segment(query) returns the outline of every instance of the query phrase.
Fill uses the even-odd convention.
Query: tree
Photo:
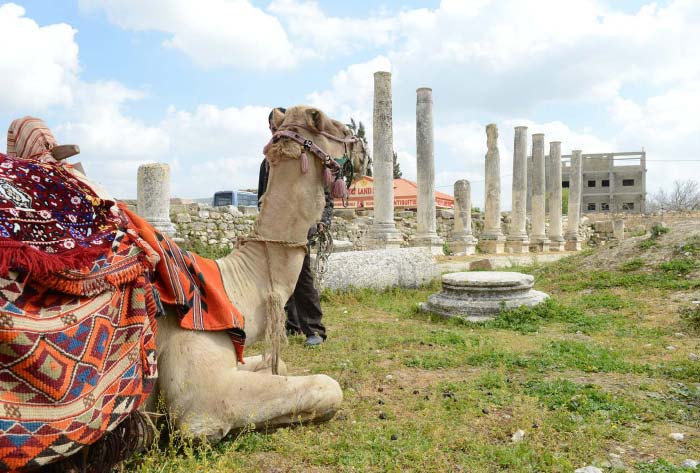
[[[364,124],[361,121],[357,122],[351,117],[351,122],[347,125],[356,137],[362,140],[366,151],[368,148],[368,144],[366,136],[366,132]],[[365,174],[368,176],[373,176],[372,167],[373,161],[371,157],[367,151],[367,165]]]
[[[393,179],[397,179],[402,177],[402,172],[400,168],[400,163],[398,162],[398,158],[397,153],[395,150],[393,153]]]
[[[696,180],[689,179],[687,180],[676,180],[670,190],[660,189],[650,198],[649,209],[653,211],[687,211],[700,210],[700,185]]]

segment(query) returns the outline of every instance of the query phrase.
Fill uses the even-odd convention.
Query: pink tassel
[[[344,180],[339,178],[335,180],[332,190],[332,197],[342,199],[347,198],[348,194],[347,188]]]
[[[329,188],[331,188],[333,184],[334,180],[334,178],[329,168],[325,166],[323,176],[324,185]]]
[[[309,160],[307,154],[303,151],[300,158],[301,166],[301,170],[304,175],[308,172],[309,164]]]

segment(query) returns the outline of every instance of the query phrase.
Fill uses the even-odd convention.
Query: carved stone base
[[[502,237],[495,239],[479,239],[478,244],[478,248],[482,253],[489,254],[503,254],[505,251],[505,239]]]
[[[368,232],[367,245],[369,249],[385,249],[400,248],[403,242],[403,238],[393,223],[374,223]]]
[[[562,238],[562,240],[550,240],[549,247],[549,251],[552,252],[560,252],[565,250],[565,242]]]
[[[582,248],[582,240],[580,239],[567,239],[565,245],[565,250],[568,251],[580,251]]]
[[[443,246],[444,244],[444,240],[436,235],[416,235],[411,239],[410,244],[413,247],[423,247],[428,248],[433,255],[444,255],[444,250]]]
[[[506,240],[505,247],[505,252],[511,254],[525,254],[529,253],[530,246],[530,242],[527,240]]]
[[[550,240],[545,237],[532,237],[530,244],[530,252],[549,252]]]
[[[453,254],[458,255],[471,255],[475,254],[476,250],[477,240],[472,237],[471,239],[465,238],[457,240],[453,240],[448,243],[450,249]]]

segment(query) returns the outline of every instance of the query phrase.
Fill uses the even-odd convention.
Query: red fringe
[[[85,248],[76,248],[60,254],[52,254],[43,252],[24,243],[11,240],[0,240],[0,274],[7,275],[10,270],[22,269],[34,276],[41,276],[70,269],[80,269],[90,265],[100,256],[106,253],[108,249],[99,247]]]

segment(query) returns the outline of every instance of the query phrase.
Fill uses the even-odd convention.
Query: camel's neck
[[[294,290],[305,254],[304,248],[294,248],[276,244],[251,241],[225,258],[218,261],[227,293],[232,301],[245,317],[245,329],[249,344],[259,340],[264,335],[266,323],[266,300],[272,284],[274,290],[285,303]],[[299,242],[306,242],[308,228],[314,223],[313,219],[303,216],[311,213],[301,211],[306,195],[289,195],[294,183],[285,182],[284,175],[273,170],[270,176],[261,211],[256,224],[257,235],[266,239]]]

